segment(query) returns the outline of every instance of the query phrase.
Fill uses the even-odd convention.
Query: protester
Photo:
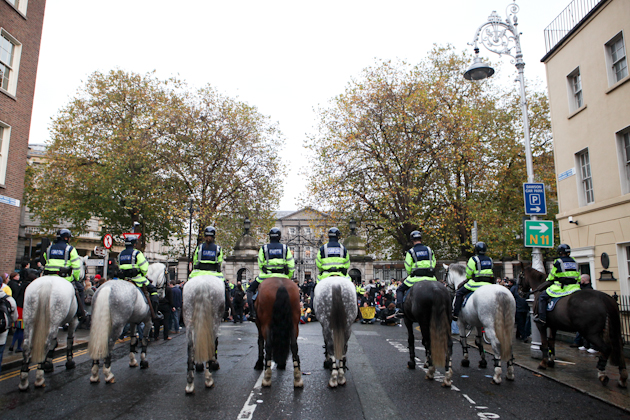
[[[507,279],[506,283],[516,302],[516,312],[515,316],[516,328],[516,339],[521,340],[526,343],[530,341],[529,334],[526,329],[527,323],[527,319],[529,316],[529,307],[526,300],[518,294],[518,286],[514,280],[515,279]]]
[[[174,311],[172,313],[171,320],[169,328],[171,328],[171,332],[177,334],[180,330],[180,320],[182,308],[182,303],[183,299],[182,294],[182,290],[178,282],[171,288],[172,294],[172,299]]]
[[[233,309],[234,307],[233,322],[235,323],[240,322],[238,323],[243,323],[243,309],[245,297],[245,292],[243,289],[242,283],[239,279],[236,284],[236,285],[233,291]]]
[[[5,306],[5,301],[8,306],[7,309],[9,313],[9,319],[6,319],[6,325],[10,325],[12,323],[17,321],[17,306],[15,301],[13,297],[9,295],[2,290],[0,290],[0,304]],[[0,333],[0,373],[2,369],[2,364],[3,354],[7,339],[9,328],[7,328],[4,332]],[[0,316],[4,316],[4,311],[0,312]]]
[[[170,320],[174,311],[172,295],[172,287],[168,282],[165,288],[165,293],[164,297],[159,299],[158,309],[163,315],[163,319],[158,318],[154,319],[154,332],[153,336],[154,340],[159,340],[159,334],[160,326],[163,326],[163,340],[170,340],[173,338],[169,337],[169,330]]]

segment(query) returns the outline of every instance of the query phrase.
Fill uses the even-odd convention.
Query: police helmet
[[[560,244],[557,249],[558,256],[559,255],[564,255],[569,256],[571,252],[571,249],[569,245],[567,244]]]
[[[137,243],[137,238],[133,237],[126,237],[125,240],[125,246],[129,246],[133,245]]]
[[[333,238],[338,240],[340,238],[341,234],[338,228],[337,227],[333,227],[329,229],[328,234],[329,239],[333,239]]]
[[[477,242],[475,246],[475,253],[478,254],[483,255],[486,253],[487,249],[487,247],[485,243],[483,242]]]
[[[422,239],[422,235],[420,231],[416,230],[415,230],[410,233],[410,239],[413,241],[421,241]]]
[[[204,236],[210,236],[215,237],[216,235],[216,230],[213,226],[209,226],[204,229]]]
[[[271,239],[275,239],[279,240],[281,237],[281,230],[275,227],[269,231],[269,238]]]
[[[69,240],[72,236],[71,231],[68,229],[62,229],[58,231],[58,233],[57,237],[60,239]]]

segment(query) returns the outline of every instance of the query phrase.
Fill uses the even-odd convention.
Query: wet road
[[[33,389],[34,371],[30,375],[31,385],[29,392],[22,393],[17,390],[18,378],[4,373],[0,383],[0,419],[167,419],[198,418],[227,419],[497,419],[590,419],[628,419],[627,413],[548,379],[516,367],[516,381],[497,386],[490,383],[491,368],[477,369],[478,354],[471,353],[471,368],[460,368],[461,348],[457,342],[454,346],[454,386],[450,389],[441,387],[439,381],[426,381],[423,369],[409,370],[405,366],[408,360],[406,330],[402,328],[355,324],[349,346],[348,361],[350,369],[347,386],[336,389],[327,388],[329,372],[324,370],[321,329],[318,323],[302,325],[300,330],[299,349],[304,375],[304,389],[293,390],[292,370],[280,371],[274,369],[271,388],[260,389],[261,372],[253,369],[257,356],[257,332],[253,323],[240,324],[222,323],[219,344],[220,371],[214,372],[215,386],[211,389],[204,388],[202,374],[197,374],[195,396],[185,396],[186,374],[186,347],[185,334],[174,335],[172,341],[151,343],[148,356],[150,368],[146,370],[128,368],[127,346],[116,348],[111,369],[116,376],[116,384],[89,384],[91,362],[85,353],[76,358],[77,368],[72,371],[65,371],[63,360],[55,364],[55,372],[46,376],[46,388],[37,390]],[[417,355],[424,362],[424,351],[417,350]],[[415,347],[422,347],[417,339]]]

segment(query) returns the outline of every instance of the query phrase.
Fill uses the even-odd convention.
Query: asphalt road
[[[4,373],[0,385],[0,419],[180,419],[184,418],[239,419],[566,419],[629,419],[627,413],[567,387],[517,367],[515,382],[504,381],[500,386],[491,384],[492,361],[487,369],[477,369],[479,354],[471,352],[471,368],[461,368],[461,347],[454,342],[454,386],[450,389],[441,387],[440,381],[426,381],[423,369],[407,370],[406,328],[355,324],[349,346],[348,361],[350,369],[346,386],[330,390],[327,385],[329,372],[324,370],[321,328],[317,322],[300,327],[299,347],[304,383],[304,389],[293,390],[292,370],[280,371],[274,369],[271,387],[262,389],[260,385],[261,372],[253,369],[257,356],[257,332],[254,324],[222,323],[219,341],[220,371],[214,372],[215,386],[209,390],[204,387],[202,373],[196,376],[196,394],[185,396],[186,374],[186,334],[174,335],[171,341],[150,343],[148,357],[150,367],[146,370],[128,368],[127,345],[115,349],[112,371],[116,376],[116,384],[89,384],[91,362],[86,354],[78,355],[76,369],[66,372],[63,360],[55,363],[55,372],[46,376],[46,388],[33,389],[34,371],[30,375],[31,387],[27,393],[18,392],[18,378]],[[416,331],[416,347],[421,347],[420,334]],[[424,362],[424,350],[417,350],[417,356]]]

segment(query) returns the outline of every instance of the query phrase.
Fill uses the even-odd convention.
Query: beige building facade
[[[554,142],[554,149],[559,205],[558,221],[562,243],[569,244],[582,272],[590,274],[595,288],[602,291],[630,295],[630,77],[628,69],[627,47],[630,34],[630,0],[574,0],[545,30],[547,53],[542,60],[546,67]]]

